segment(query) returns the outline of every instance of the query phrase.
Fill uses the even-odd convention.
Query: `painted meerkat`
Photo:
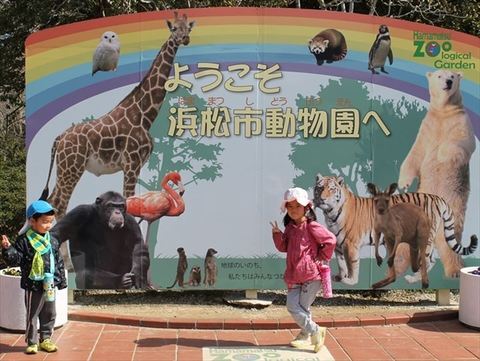
[[[201,268],[198,266],[193,266],[191,269],[189,279],[189,285],[192,286],[199,286],[201,282]]]
[[[179,257],[177,265],[177,269],[176,276],[174,283],[169,287],[167,287],[168,289],[173,288],[178,282],[179,287],[183,287],[184,285],[184,276],[186,271],[188,267],[187,257],[184,248],[180,247],[177,250]]]
[[[203,283],[204,285],[213,286],[215,285],[218,272],[216,262],[215,254],[219,253],[215,249],[211,248],[209,248],[206,254],[206,256],[204,262],[204,278]]]

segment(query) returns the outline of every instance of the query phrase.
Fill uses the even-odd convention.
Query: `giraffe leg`
[[[143,165],[139,164],[135,167],[128,165],[124,170],[124,179],[123,194],[125,198],[135,195],[135,189],[138,178],[140,174],[141,166]]]
[[[84,171],[85,167],[78,167],[80,168],[74,167],[66,170],[57,166],[57,181],[54,189],[48,200],[52,205],[53,207],[57,209],[56,216],[57,220],[60,220],[65,214],[71,196],[75,187]],[[61,254],[64,260],[65,266],[68,271],[74,271],[74,269],[70,254],[68,241],[61,244],[60,249]]]
[[[51,194],[48,198],[48,202],[56,209],[56,219],[59,220],[65,215],[69,200],[71,196],[71,193],[67,193],[64,186],[61,183],[61,179],[57,178],[58,180]]]
[[[73,166],[72,168],[66,170],[59,167],[57,167],[57,181],[54,189],[48,200],[52,205],[57,210],[56,215],[57,220],[63,218],[66,212],[73,191],[84,171],[85,167],[84,165],[81,167],[77,167]]]

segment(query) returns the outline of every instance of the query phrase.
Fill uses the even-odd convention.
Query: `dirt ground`
[[[258,299],[273,302],[268,307],[262,308],[233,306],[227,302],[245,298],[245,291],[138,291],[92,290],[91,291],[74,291],[74,304],[68,306],[73,310],[84,310],[93,312],[110,313],[121,315],[143,316],[167,318],[184,318],[203,319],[214,318],[218,319],[241,318],[255,319],[284,318],[290,317],[285,307],[286,291],[258,291]],[[317,298],[312,307],[314,317],[328,317],[334,315],[357,315],[411,312],[419,312],[454,309],[458,309],[458,291],[450,291],[450,306],[438,306],[435,299],[435,291],[411,290],[379,290],[375,291],[337,291],[331,299]]]

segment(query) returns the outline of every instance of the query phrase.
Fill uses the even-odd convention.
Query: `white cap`
[[[303,206],[312,205],[312,202],[309,200],[307,191],[301,188],[297,187],[293,188],[289,188],[285,193],[284,196],[284,200],[282,201],[281,208],[282,212],[286,212],[286,203],[296,200],[297,202]]]

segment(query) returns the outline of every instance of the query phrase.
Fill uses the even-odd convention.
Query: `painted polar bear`
[[[430,96],[430,107],[421,125],[415,141],[400,169],[398,184],[400,189],[407,189],[418,176],[419,184],[417,192],[435,194],[443,198],[452,209],[455,217],[455,234],[457,241],[462,239],[462,235],[467,202],[470,188],[469,181],[469,163],[471,156],[475,149],[475,138],[471,122],[463,106],[460,90],[460,81],[463,74],[444,70],[427,73]],[[443,235],[439,232],[436,237],[435,244],[444,265],[450,269],[445,269],[445,273],[451,277],[458,276],[462,263],[460,257],[452,252],[448,252],[448,244],[442,239]],[[443,258],[454,258],[447,262]]]

